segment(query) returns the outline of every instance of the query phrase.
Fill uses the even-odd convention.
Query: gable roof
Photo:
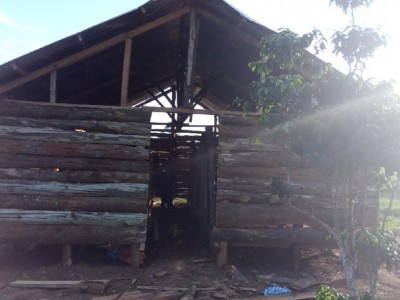
[[[195,70],[193,78],[195,91],[202,92],[202,104],[208,109],[233,109],[231,100],[248,93],[248,83],[257,76],[249,71],[248,62],[259,59],[259,42],[261,37],[274,32],[249,19],[221,0],[153,0],[134,10],[53,43],[0,66],[0,97],[24,100],[49,102],[49,75],[53,70],[57,70],[57,102],[78,104],[119,105],[120,100],[125,38],[132,38],[132,53],[131,57],[128,98],[131,104],[138,104],[163,90],[166,94],[169,87],[179,85],[177,78],[187,73],[186,63],[188,51],[190,12],[193,2],[197,2],[196,6],[199,23]]]

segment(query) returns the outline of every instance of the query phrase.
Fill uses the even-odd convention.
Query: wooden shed
[[[296,245],[305,247],[319,245],[325,240],[325,233],[317,226],[283,203],[274,184],[278,179],[285,181],[289,175],[295,203],[330,221],[331,212],[320,174],[283,145],[271,144],[251,112],[245,120],[233,104],[234,99],[248,94],[248,84],[257,77],[249,71],[248,63],[259,58],[259,40],[273,31],[250,20],[221,0],[152,0],[141,7],[49,45],[0,66],[0,241],[50,243],[63,244],[67,265],[71,244],[132,244],[132,263],[139,263],[139,251],[145,245],[153,192],[163,194],[164,198],[184,197],[191,203],[191,210],[204,234],[220,248],[220,264],[225,262],[227,245],[289,247]],[[377,197],[372,195],[368,221],[372,224],[376,221]],[[190,122],[193,116],[213,116],[207,124]],[[256,138],[265,141],[260,144],[253,142]],[[168,120],[156,117],[161,112]],[[296,72],[305,73],[299,66]]]

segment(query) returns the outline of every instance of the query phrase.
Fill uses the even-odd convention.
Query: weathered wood
[[[109,197],[84,197],[67,195],[63,196],[55,195],[7,194],[2,194],[0,197],[0,208],[9,209],[40,210],[61,210],[80,211],[103,212],[122,212],[145,213],[147,212],[147,198],[128,197],[127,198]]]
[[[183,294],[182,292],[178,291],[167,291],[151,292],[147,292],[136,291],[132,292],[128,292],[121,294],[121,296],[117,299],[120,300],[178,300],[182,298]]]
[[[60,195],[77,196],[100,197],[128,197],[142,199],[147,198],[148,185],[140,183],[123,183],[81,184],[76,184],[53,182],[20,181],[9,180],[2,180],[0,183],[0,195],[4,194],[8,195],[13,194],[42,195],[53,195],[51,196]]]
[[[14,139],[0,137],[0,153],[17,154],[23,154],[44,155],[53,156],[76,157],[81,157],[108,158],[135,161],[144,161],[149,159],[149,150],[144,147],[146,146],[132,146],[108,144],[95,144],[85,143],[61,142],[44,140]]]
[[[146,239],[146,232],[144,228],[131,226],[127,227],[104,225],[106,226],[84,226],[66,225],[20,224],[1,224],[0,229],[0,241],[6,243],[27,243],[50,244],[63,244],[67,243],[76,244],[99,245],[108,244],[129,244],[137,242],[144,242]]]
[[[216,263],[217,267],[222,267],[226,265],[227,263],[228,248],[228,244],[226,240],[222,240],[219,244],[218,255],[217,253]]]
[[[52,281],[30,280],[17,280],[10,283],[11,288],[12,287],[25,288],[35,288],[56,289],[63,289],[74,288],[78,288],[82,281],[80,280],[68,280]]]
[[[12,209],[0,209],[0,224],[46,225],[68,225],[91,226],[96,226],[100,227],[104,226],[115,227],[129,227],[146,228],[147,214],[143,213],[110,213],[88,212],[55,211],[44,211]]]
[[[9,286],[20,288],[29,288],[60,289],[78,289],[82,291],[91,292],[98,292],[102,293],[105,289],[108,284],[109,284],[110,280],[79,280],[81,281],[73,280],[52,281],[38,280],[16,280],[18,281],[11,282]]]
[[[62,245],[62,263],[64,267],[70,267],[72,264],[72,248],[71,244],[66,244]]]
[[[285,166],[286,162],[289,162],[289,167],[301,167],[305,168],[311,165],[299,156],[292,153],[280,151],[272,151],[268,152],[266,151],[264,152],[233,152],[235,153],[223,152],[219,153],[219,165],[223,166],[232,167],[236,166],[257,167],[267,167],[272,168]]]
[[[235,204],[217,203],[216,216],[216,227],[231,228],[260,228],[270,226],[274,226],[282,224],[305,224],[319,227],[319,225],[306,216],[287,206],[276,206],[260,204]],[[332,225],[333,221],[332,210],[318,207],[310,210],[309,213],[317,216],[322,221]]]
[[[299,292],[301,293],[297,293],[285,295],[270,295],[268,296],[268,300],[298,300],[315,299],[316,295],[316,293],[314,292]],[[242,298],[242,300],[264,300],[266,299],[265,296],[255,296],[257,297]]]
[[[0,125],[0,137],[4,138],[8,138],[38,141],[48,140],[62,142],[88,143],[101,144],[123,145],[138,146],[150,146],[150,141],[149,136],[133,135],[110,134],[106,133],[74,132],[59,129],[43,128],[36,128],[13,126],[6,126]]]
[[[239,246],[277,247],[282,247],[287,248],[294,244],[296,244],[303,248],[310,247],[334,247],[335,243],[333,240],[328,238],[328,236],[324,230],[309,227],[295,228],[290,227],[286,228],[264,228],[250,229],[228,228],[220,228],[214,227],[212,233],[214,241],[227,241],[230,245]]]
[[[218,168],[218,176],[225,178],[233,178],[237,177],[252,178],[260,178],[268,180],[274,177],[286,180],[288,176],[287,168],[283,167],[275,167],[271,168],[259,167],[249,167],[245,166],[229,167],[223,165]],[[313,168],[294,168],[290,170],[290,178],[295,181],[305,181],[322,182],[324,181],[323,177],[319,171]]]
[[[132,43],[132,39],[128,37],[125,41],[125,45],[123,63],[122,79],[121,90],[121,102],[120,104],[122,107],[127,105],[128,97],[129,79],[130,71],[131,59]]]
[[[257,138],[238,138],[234,139],[230,138],[220,138],[218,146],[219,151],[222,152],[230,151],[231,152],[275,152],[282,153],[285,149],[284,145],[280,145],[272,144],[271,142],[267,143],[260,143]]]
[[[138,269],[140,266],[140,247],[139,243],[133,243],[132,245],[131,243],[130,256],[130,264],[133,269]]]
[[[254,126],[231,125],[226,125],[220,124],[218,127],[219,133],[221,138],[225,139],[228,138],[249,138],[254,137],[254,139],[265,135],[267,130],[266,128],[262,128]]]
[[[0,94],[13,89],[23,84],[49,73],[55,70],[60,69],[92,56],[122,42],[127,38],[132,38],[176,19],[188,13],[190,9],[187,7],[183,7],[177,10],[148,23],[124,33],[122,33],[107,40],[99,43],[91,47],[86,48],[79,52],[59,60],[17,79],[0,86]]]
[[[119,122],[95,120],[82,120],[48,119],[40,119],[17,117],[0,116],[0,125],[28,127],[43,128],[51,128],[67,130],[71,130],[80,129],[88,132],[111,133],[134,135],[144,135],[146,136],[151,134],[151,125],[146,123],[128,122]]]
[[[128,172],[137,173],[147,173],[149,168],[148,162],[142,161],[135,161],[111,159],[93,158],[63,157],[49,156],[18,154],[13,155],[0,153],[0,168],[23,168],[27,169],[31,168],[42,169],[81,171]]]
[[[144,110],[141,108],[137,108],[127,107],[123,108],[118,106],[100,106],[88,105],[66,104],[52,104],[45,102],[19,101],[13,100],[1,100],[0,116],[17,117],[40,119],[77,120],[109,121],[116,122],[126,122],[149,123],[151,116],[151,110]]]
[[[50,103],[56,103],[56,99],[57,83],[57,71],[55,70],[50,73],[50,90],[49,88],[50,94]]]
[[[187,67],[185,84],[184,89],[184,97],[182,105],[183,108],[189,107],[191,101],[193,96],[193,88],[194,78],[196,63],[196,59],[198,39],[199,27],[199,22],[197,18],[197,9],[196,5],[192,5],[190,13],[189,22],[189,39],[187,57]]]
[[[144,173],[117,172],[109,171],[78,171],[58,170],[50,169],[46,170],[36,169],[28,169],[2,168],[0,171],[0,179],[32,180],[43,181],[70,182],[69,183],[149,183],[149,173]],[[131,171],[135,172],[136,170]]]

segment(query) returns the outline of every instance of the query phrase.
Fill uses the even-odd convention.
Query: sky
[[[0,64],[4,63],[34,50],[134,9],[144,4],[147,0],[0,0]],[[335,29],[342,28],[348,24],[348,19],[340,10],[333,6],[329,6],[329,0],[225,0],[231,5],[238,9],[246,16],[271,29],[288,28],[298,33],[305,33],[315,28],[321,29],[327,37],[331,36]],[[358,23],[367,26],[380,27],[388,36],[388,47],[379,50],[374,57],[368,61],[365,77],[383,80],[394,79],[397,83],[396,91],[400,92],[400,32],[396,29],[400,27],[399,13],[400,9],[400,0],[376,0],[369,9],[364,9],[357,14]],[[320,56],[323,60],[332,62],[336,68],[346,71],[345,63],[330,53],[326,53]]]

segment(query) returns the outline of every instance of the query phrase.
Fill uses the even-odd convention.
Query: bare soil
[[[18,249],[3,244],[0,249],[0,299],[20,300],[31,299],[91,299],[97,295],[74,290],[60,289],[56,290],[40,289],[26,289],[9,287],[9,283],[15,280],[83,280],[112,279],[103,296],[137,290],[138,286],[171,287],[212,287],[214,291],[198,291],[194,299],[217,299],[224,296],[228,299],[237,299],[261,295],[264,288],[273,283],[290,286],[294,279],[302,279],[300,283],[310,286],[303,291],[317,291],[319,283],[326,283],[342,290],[346,287],[337,252],[332,250],[303,249],[299,272],[293,272],[289,251],[281,249],[247,248],[229,247],[229,265],[222,269],[217,268],[205,238],[201,235],[185,210],[173,209],[160,214],[160,240],[148,242],[145,265],[139,270],[135,270],[122,261],[110,259],[105,248],[73,246],[73,265],[67,269],[61,265],[61,246],[38,245],[32,250],[25,246]],[[400,299],[400,273],[392,273],[380,271],[379,292],[382,300]],[[210,262],[194,263],[192,259],[203,259],[208,258]],[[290,283],[285,283],[285,279],[292,279]],[[256,291],[250,291],[242,288],[252,288]]]

